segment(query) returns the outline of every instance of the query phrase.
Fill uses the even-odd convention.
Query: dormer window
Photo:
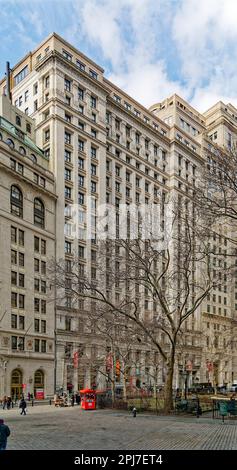
[[[21,146],[19,149],[19,151],[22,155],[26,155],[26,151],[24,147]]]
[[[21,127],[21,119],[17,114],[16,117],[16,125]]]

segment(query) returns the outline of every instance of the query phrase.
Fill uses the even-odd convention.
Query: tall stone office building
[[[104,77],[104,70],[59,36],[53,33],[32,52],[28,54],[12,68],[11,79],[12,102],[22,113],[34,120],[37,145],[41,148],[50,170],[55,176],[57,200],[55,233],[56,243],[56,259],[66,259],[69,267],[74,252],[79,256],[81,273],[88,272],[92,279],[97,278],[96,263],[98,248],[96,232],[89,239],[85,237],[85,214],[89,209],[88,204],[93,201],[92,211],[96,211],[96,207],[107,202],[117,207],[121,204],[147,204],[164,200],[172,191],[183,198],[189,198],[198,177],[198,172],[206,157],[205,152],[218,145],[228,146],[235,141],[237,130],[236,122],[237,110],[232,106],[219,102],[204,114],[200,114],[181,98],[176,95],[147,109],[141,105]],[[184,373],[188,368],[188,379],[190,386],[194,381],[230,384],[237,376],[235,353],[229,340],[224,343],[222,331],[229,331],[237,307],[234,290],[227,287],[223,278],[223,290],[211,295],[194,318],[187,320],[184,333],[185,345],[183,354],[176,366],[174,382],[176,386],[182,385]],[[90,386],[95,380],[88,365],[91,357],[100,357],[104,346],[90,331],[86,321],[88,305],[79,302],[78,309],[74,309],[68,296],[64,305],[58,304],[56,310],[56,387],[66,389],[72,387],[76,390],[86,385]],[[139,367],[142,383],[148,384],[153,376],[154,354],[137,345],[134,351],[134,359]],[[79,205],[79,240],[74,238],[71,229],[71,207],[74,203]],[[152,311],[155,305],[144,291],[140,300],[143,311]],[[226,227],[220,227],[220,236],[212,243],[222,249],[226,249]],[[73,353],[84,350],[77,367],[73,367]],[[6,84],[4,78],[0,84],[0,93],[5,94]],[[106,386],[101,378],[98,387]],[[162,383],[164,379],[161,372],[158,381]],[[114,295],[122,296],[119,290]]]
[[[35,122],[23,112],[13,106],[8,98],[2,94],[0,98],[0,259],[0,397],[7,395],[18,398],[24,393],[42,397],[54,394],[54,369],[55,343],[54,303],[49,301],[49,294],[46,282],[47,260],[55,254],[55,185],[53,173],[49,171],[49,160],[35,142]]]

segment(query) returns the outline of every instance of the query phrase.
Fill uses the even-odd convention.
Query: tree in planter
[[[174,371],[176,357],[180,350],[184,324],[187,319],[199,314],[199,308],[208,295],[218,282],[211,263],[211,254],[208,242],[209,234],[207,230],[197,218],[195,211],[186,199],[184,204],[180,200],[178,206],[172,213],[172,221],[169,232],[164,241],[164,235],[159,239],[150,232],[145,238],[139,235],[134,239],[129,232],[128,238],[120,238],[100,242],[96,278],[91,280],[90,276],[82,278],[78,270],[79,260],[75,255],[70,275],[70,296],[76,301],[83,298],[90,299],[95,302],[101,319],[111,317],[114,323],[132,328],[137,335],[148,345],[149,350],[155,349],[166,364],[166,377],[164,397],[164,408],[167,413],[173,408],[172,388]],[[54,277],[57,290],[63,294],[65,285],[65,263],[59,261],[54,264]]]

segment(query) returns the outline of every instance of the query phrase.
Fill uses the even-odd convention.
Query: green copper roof
[[[0,126],[4,129],[9,133],[15,137],[22,143],[29,147],[35,152],[45,159],[48,160],[43,151],[29,138],[27,134],[24,133],[4,118],[0,116]]]

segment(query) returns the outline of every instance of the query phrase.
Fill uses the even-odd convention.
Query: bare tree
[[[67,290],[75,302],[83,298],[96,302],[97,307],[101,317],[112,317],[118,325],[126,325],[133,328],[135,332],[147,346],[150,350],[155,349],[163,360],[166,368],[164,407],[167,413],[173,408],[172,390],[174,370],[176,356],[180,348],[184,322],[190,317],[199,313],[199,308],[210,292],[218,282],[211,263],[211,253],[208,241],[210,237],[206,229],[198,220],[194,209],[189,207],[186,201],[184,206],[180,200],[178,206],[173,212],[171,230],[164,244],[164,236],[160,241],[150,233],[145,239],[139,236],[135,238],[121,238],[100,242],[100,255],[97,260],[97,275],[95,280],[89,276],[82,277],[78,269],[80,261],[75,255],[71,268],[70,276],[70,286]],[[69,275],[65,271],[65,263],[60,261],[54,264],[54,274],[57,291],[60,295],[64,295],[65,279]],[[222,273],[224,268],[222,264]]]

